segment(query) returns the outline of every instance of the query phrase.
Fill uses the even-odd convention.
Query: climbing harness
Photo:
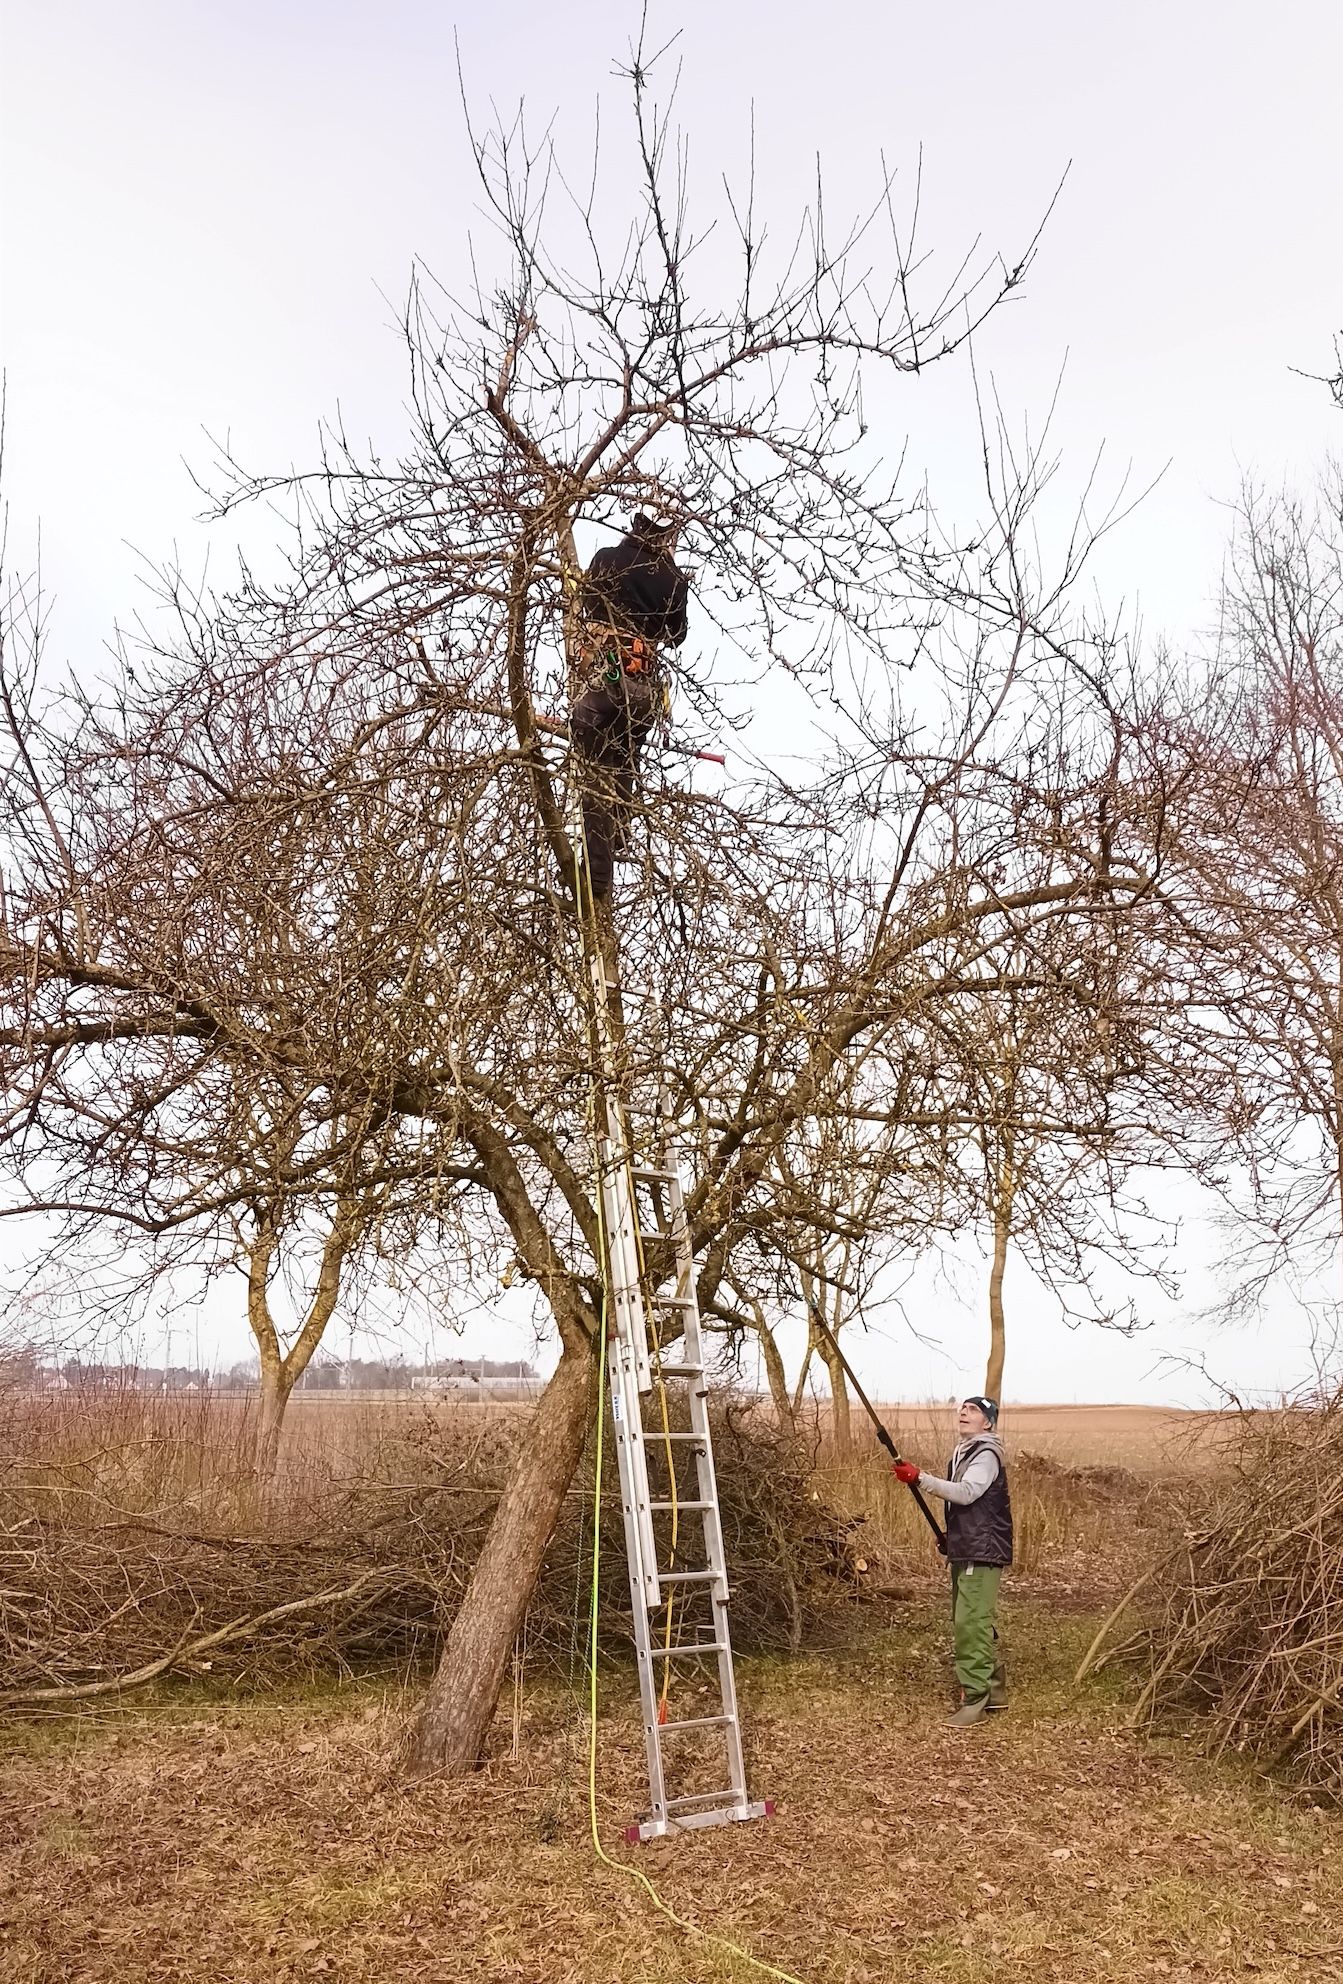
[[[662,674],[659,650],[654,643],[610,621],[580,620],[573,651],[577,683],[616,689],[623,680],[657,680]]]
[[[658,655],[656,648],[642,637],[614,627],[590,630],[591,643],[588,650],[597,652],[604,664],[603,674],[606,680],[614,685],[624,676],[636,677],[653,673],[657,667]]]

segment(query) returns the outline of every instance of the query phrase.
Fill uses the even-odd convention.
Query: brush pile
[[[323,1408],[320,1429],[295,1410],[280,1478],[263,1491],[253,1479],[251,1415],[243,1402],[181,1402],[141,1396],[32,1398],[0,1392],[0,1707],[59,1710],[171,1675],[225,1674],[236,1680],[430,1659],[465,1586],[526,1423],[525,1411],[403,1405],[362,1421],[358,1406]],[[807,1452],[781,1435],[768,1412],[726,1401],[715,1427],[720,1491],[733,1583],[733,1633],[744,1650],[796,1647],[809,1620],[854,1586],[846,1525],[815,1500]],[[527,1623],[528,1661],[567,1669],[585,1640],[592,1539],[591,1456],[568,1498]],[[619,1498],[610,1456],[602,1512],[602,1648],[615,1656],[629,1647],[628,1594]]]
[[[1184,1538],[1147,1587],[1154,1600],[1144,1626],[1105,1657],[1134,1653],[1148,1670],[1132,1719],[1149,1723],[1194,1714],[1218,1751],[1234,1749],[1330,1798],[1343,1798],[1343,1394],[1342,1390],[1272,1412],[1243,1412],[1234,1422],[1221,1463],[1185,1514]]]

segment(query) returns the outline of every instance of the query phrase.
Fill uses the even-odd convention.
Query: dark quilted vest
[[[999,1473],[985,1493],[969,1506],[946,1503],[946,1554],[951,1563],[1005,1567],[1011,1564],[1013,1552],[1013,1522],[1006,1469],[1000,1464]],[[962,1474],[983,1444],[976,1442],[967,1451],[960,1464]]]

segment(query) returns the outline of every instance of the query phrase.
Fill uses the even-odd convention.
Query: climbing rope
[[[592,1557],[588,1626],[588,1807],[590,1840],[596,1857],[607,1868],[635,1880],[661,1914],[678,1929],[736,1957],[756,1971],[783,1984],[804,1984],[798,1977],[755,1956],[740,1945],[678,1914],[663,1898],[647,1875],[629,1862],[613,1859],[602,1846],[597,1815],[597,1737],[599,1702],[599,1620],[601,1561],[600,1515],[605,1453],[606,1377],[611,1296],[609,1258],[599,1159],[596,1154],[596,1072],[589,1083],[589,1106],[596,1189],[594,1195],[597,1218],[602,1295],[597,1352],[598,1382],[591,1527]],[[666,1386],[659,1369],[658,1381],[673,1503],[673,1555],[675,1547],[676,1479],[666,1402]],[[659,1720],[665,1716],[666,1686],[665,1680],[659,1704]],[[651,1305],[655,1356],[659,1348],[656,1321]],[[672,1631],[671,1596],[668,1600],[667,1645]],[[640,1281],[646,1285],[646,1268],[639,1248]],[[628,1150],[623,1161],[629,1166]]]
[[[797,1976],[752,1955],[745,1948],[683,1917],[666,1902],[646,1874],[628,1862],[613,1859],[602,1845],[597,1818],[597,1763],[599,1619],[601,1564],[601,1501],[604,1469],[607,1355],[612,1298],[608,1239],[603,1201],[601,1160],[597,1146],[598,1112],[597,1068],[602,1056],[594,1050],[588,1100],[589,1129],[594,1171],[594,1200],[598,1229],[598,1261],[602,1293],[597,1350],[598,1381],[591,1524],[592,1558],[588,1626],[588,1803],[590,1840],[599,1863],[636,1881],[656,1908],[678,1929],[734,1956],[759,1973],[783,1984],[804,1984]],[[633,1224],[639,1279],[651,1328],[653,1361],[668,1469],[671,1510],[671,1557],[674,1564],[679,1540],[679,1496],[658,1325],[638,1221],[632,1158],[627,1133],[618,1159],[625,1168],[630,1204],[636,1208]],[[585,969],[596,965],[606,986],[606,959],[588,955],[588,937],[595,928],[595,905],[590,886],[590,870],[580,802],[579,831],[583,857],[579,878],[579,929]],[[658,1721],[665,1720],[671,1662],[666,1660],[658,1708]],[[668,1592],[664,1646],[671,1646],[674,1627],[673,1594]],[[593,1012],[593,1046],[598,1049],[598,1018]]]
[[[604,1461],[605,1382],[610,1302],[606,1267],[604,1218],[598,1197],[599,1232],[603,1243],[603,1293],[598,1346],[598,1388],[592,1516],[593,1553],[589,1606],[588,1660],[589,1704],[588,1797],[590,1840],[597,1859],[607,1868],[636,1880],[657,1909],[677,1928],[735,1956],[761,1974],[779,1980],[779,1984],[804,1984],[798,1977],[753,1955],[740,1945],[678,1914],[662,1897],[648,1876],[629,1862],[613,1859],[602,1846],[598,1824],[596,1779],[599,1694],[598,1671],[598,1626],[601,1564],[600,1511]]]

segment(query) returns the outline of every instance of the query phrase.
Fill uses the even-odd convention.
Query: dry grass
[[[1118,1594],[1139,1573],[1164,1523],[1164,1510],[1173,1484],[1205,1471],[1216,1451],[1224,1418],[1137,1407],[1013,1407],[1003,1418],[1016,1530],[1015,1579],[1075,1605]],[[942,1570],[914,1501],[895,1481],[867,1423],[855,1417],[851,1453],[837,1451],[827,1412],[813,1420],[818,1447],[818,1477],[835,1508],[864,1520],[861,1545],[897,1586],[940,1578]],[[901,1451],[933,1471],[942,1471],[955,1438],[953,1411],[943,1406],[887,1406],[880,1410]]]
[[[130,1515],[195,1521],[225,1529],[251,1517],[259,1504],[253,1462],[257,1414],[255,1398],[93,1386],[33,1394],[0,1388],[0,1493],[22,1495],[37,1514],[75,1520],[81,1498],[123,1508]],[[266,1497],[270,1521],[281,1508],[299,1525],[329,1506],[334,1493],[403,1465],[411,1454],[427,1459],[450,1452],[486,1464],[525,1417],[527,1407],[421,1395],[366,1399],[299,1395],[290,1402],[276,1483]]]
[[[1216,1453],[1219,1431],[1227,1425],[1230,1414],[1133,1405],[1046,1405],[1012,1404],[1004,1408],[999,1429],[1011,1456],[1039,1455],[1070,1468],[1121,1468],[1145,1481],[1197,1471],[1209,1465]],[[940,1469],[956,1440],[954,1403],[884,1404],[877,1408],[903,1451],[930,1468]],[[816,1419],[828,1437],[830,1430],[830,1409],[821,1406]],[[867,1440],[866,1424],[855,1409],[852,1422],[858,1437]]]
[[[1322,1979],[1343,1976],[1343,1870],[1334,1820],[1175,1750],[1165,1753],[1115,1732],[1104,1701],[1080,1707],[1063,1685],[1090,1622],[1063,1624],[1018,1599],[1007,1620],[1018,1686],[1011,1714],[968,1734],[945,1727],[942,1608],[927,1604],[851,1658],[742,1663],[754,1785],[780,1803],[775,1819],[636,1850],[616,1844],[640,1793],[641,1745],[629,1695],[610,1689],[601,1720],[598,1820],[607,1851],[646,1870],[674,1909],[813,1984],[1134,1984],[1133,1980]],[[600,1867],[587,1840],[582,1720],[563,1693],[527,1684],[515,1758],[504,1727],[497,1760],[472,1780],[401,1789],[391,1767],[403,1701],[366,1687],[247,1706],[230,1696],[165,1716],[101,1718],[51,1741],[29,1730],[8,1762],[0,1836],[0,1975],[7,1984],[157,1984],[217,1977],[229,1984],[318,1979],[368,1984],[401,1977],[442,1984],[745,1984],[755,1973],[719,1944],[674,1929],[631,1879]]]
[[[432,1397],[295,1400],[276,1483],[259,1492],[252,1470],[253,1412],[247,1400],[91,1388],[30,1396],[0,1393],[0,1703],[77,1688],[95,1690],[151,1678],[165,1659],[178,1672],[232,1671],[260,1680],[295,1667],[310,1674],[427,1657],[464,1583],[528,1412],[527,1406]],[[823,1626],[830,1638],[866,1628],[855,1610],[865,1598],[887,1603],[941,1581],[943,1568],[906,1492],[894,1483],[864,1423],[849,1454],[839,1455],[823,1421],[812,1422],[799,1446],[780,1440],[767,1407],[726,1404],[719,1453],[739,1644],[795,1647]],[[1148,1477],[1171,1468],[1165,1419],[1148,1415],[1141,1457],[1131,1424],[1125,1449],[1143,1468],[1068,1464],[1034,1448],[1012,1453],[1019,1582],[1048,1588],[1059,1602],[1077,1607],[1112,1594],[1135,1574],[1162,1499]],[[586,1487],[575,1487],[530,1624],[537,1648],[564,1662],[572,1649],[574,1594],[585,1550]],[[897,1423],[906,1450],[940,1463],[947,1440],[942,1414]],[[1078,1452],[1095,1415],[1079,1430],[1066,1414],[1049,1414],[1054,1453]]]

